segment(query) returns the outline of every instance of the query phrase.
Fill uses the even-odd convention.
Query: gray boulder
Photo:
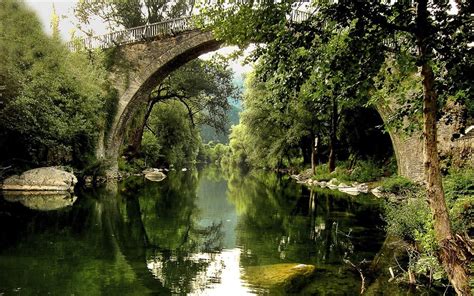
[[[77,183],[77,178],[71,173],[52,167],[44,167],[30,170],[25,172],[20,175],[15,175],[5,179],[1,185],[1,189],[5,191],[43,191],[66,192],[73,192],[75,184]]]

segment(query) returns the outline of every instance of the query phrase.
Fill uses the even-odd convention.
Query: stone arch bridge
[[[118,95],[117,109],[109,131],[102,136],[96,152],[99,159],[104,159],[109,167],[108,177],[115,177],[118,170],[118,159],[126,130],[138,110],[147,103],[149,93],[172,72],[181,66],[205,53],[218,50],[222,43],[214,38],[211,32],[199,30],[194,25],[190,16],[147,25],[80,40],[73,41],[68,44],[71,50],[99,48],[103,49],[115,47],[120,53],[120,58],[124,60],[127,65],[126,69],[115,67],[109,72],[109,78],[116,90]],[[414,180],[421,180],[423,176],[423,161],[421,136],[404,137],[392,132],[390,133],[400,174]],[[299,22],[308,17],[307,13],[295,10],[289,17],[289,21]],[[390,114],[390,110],[386,108],[377,108],[384,121]]]

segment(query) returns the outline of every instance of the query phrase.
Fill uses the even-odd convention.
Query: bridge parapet
[[[187,16],[185,17],[177,18],[151,24],[144,25],[100,35],[69,41],[66,46],[72,51],[76,51],[82,49],[104,49],[116,46],[124,45],[161,37],[173,36],[188,31],[198,29],[193,19],[193,16]],[[290,22],[302,22],[308,19],[311,15],[310,13],[298,10],[293,10],[288,17]]]
[[[129,44],[142,41],[153,38],[170,36],[187,31],[195,29],[196,27],[192,21],[192,17],[189,16],[155,23],[109,33],[71,41],[67,43],[68,48],[73,51],[75,51],[83,48],[90,49],[94,49],[98,48],[103,49],[121,45]]]

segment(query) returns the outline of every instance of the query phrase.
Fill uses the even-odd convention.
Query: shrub
[[[351,179],[355,181],[363,182],[367,182],[376,180],[380,178],[383,174],[383,169],[382,169],[380,164],[372,160],[367,160],[369,161],[359,161],[356,165],[350,176]]]
[[[418,239],[421,239],[423,235],[430,233],[432,228],[431,221],[431,215],[430,210],[425,200],[419,196],[415,198],[411,198],[406,201],[399,204],[394,204],[388,203],[385,207],[385,216],[384,218],[387,224],[386,227],[387,233],[404,239],[410,242],[414,242]]]
[[[450,210],[450,217],[452,221],[453,229],[457,232],[465,232],[470,233],[474,232],[474,208],[474,169],[468,168],[469,169],[457,170],[451,170],[449,175],[444,178],[444,183],[447,205]]]
[[[401,238],[410,243],[412,247],[407,249],[409,255],[408,268],[417,274],[435,281],[446,280],[446,275],[435,255],[437,251],[438,246],[434,232],[434,228],[431,213],[427,203],[424,199],[422,194],[412,195],[416,198],[411,198],[399,204],[387,204],[385,208],[385,220],[387,223],[386,229],[388,234]]]
[[[396,177],[392,177],[384,179],[381,184],[381,189],[383,192],[392,193],[399,195],[404,195],[418,191],[419,187],[407,178],[400,176],[394,176]]]
[[[316,167],[316,172],[313,178],[317,180],[324,181],[328,181],[334,178],[337,178],[339,182],[340,181],[349,181],[351,180],[349,171],[345,168],[342,166],[337,166],[334,172],[330,173],[327,164],[323,164]]]

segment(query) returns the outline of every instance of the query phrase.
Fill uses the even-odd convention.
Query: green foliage
[[[125,1],[119,0],[97,0],[93,1],[79,1],[75,8],[75,14],[77,18],[82,24],[89,25],[91,21],[98,17],[105,23],[112,27],[121,26],[127,28],[163,21],[166,19],[179,17],[188,14],[192,9],[194,5],[194,1],[184,0],[177,0],[172,2],[165,0],[142,1],[134,0]]]
[[[145,157],[145,163],[154,164],[158,163],[160,156],[160,152],[161,148],[162,148],[154,135],[149,131],[145,131],[143,135],[141,145],[142,151]]]
[[[381,166],[381,164],[372,160],[369,160],[365,161],[359,161],[351,173],[351,178],[356,181],[361,182],[367,182],[376,180],[380,178],[383,174],[383,169]]]
[[[467,168],[460,170],[452,169],[448,175],[444,179],[445,194],[448,207],[450,210],[450,217],[452,221],[453,229],[458,232],[472,233],[474,229],[474,168]]]
[[[352,169],[350,169],[350,161],[341,161],[337,162],[336,169],[330,173],[328,169],[328,165],[324,164],[316,166],[316,172],[313,177],[313,179],[321,181],[328,181],[335,178],[339,181],[346,182],[368,182],[380,179],[382,177],[383,171],[380,163],[378,163],[373,160],[369,160],[363,161],[361,160],[356,163]]]
[[[431,216],[429,208],[425,200],[419,197],[409,199],[405,202],[398,204],[386,204],[385,219],[387,223],[386,229],[388,233],[404,239],[411,242],[414,242],[426,235],[431,236],[433,230],[432,227]],[[426,246],[430,246],[432,241],[428,238],[425,243]]]
[[[237,90],[232,82],[233,75],[227,60],[218,56],[213,59],[207,61],[199,59],[191,61],[174,72],[153,91],[151,96],[153,100],[157,101],[173,99],[179,101],[187,108],[189,118],[195,126],[200,126],[205,125],[214,129],[219,133],[225,133],[228,126],[229,118],[228,118],[231,107],[228,101],[237,100]]]
[[[6,90],[2,92],[0,108],[0,124],[2,159],[17,158],[30,160],[33,165],[46,164],[71,164],[81,168],[94,158],[93,150],[101,129],[104,125],[103,103],[102,99],[105,95],[106,75],[101,62],[102,58],[99,54],[71,53],[57,39],[46,36],[41,30],[41,25],[37,19],[23,4],[12,0],[0,2],[0,34],[2,38],[0,45],[0,85],[5,86]]]
[[[203,142],[204,143],[208,143],[212,141],[215,142],[219,142],[225,144],[229,143],[230,130],[233,125],[239,124],[240,117],[239,113],[242,111],[238,107],[231,105],[226,115],[227,119],[224,128],[223,132],[209,125],[205,124],[200,126],[200,132]]]
[[[404,177],[400,176],[394,176],[387,178],[383,179],[380,185],[382,188],[380,189],[384,192],[392,193],[398,195],[406,195],[411,193],[415,193],[416,191],[420,189],[419,187],[410,180]]]
[[[248,147],[245,160],[253,166],[275,168],[301,166],[301,158],[305,166],[311,165],[311,153],[315,137],[319,140],[319,153],[329,155],[328,146],[335,149],[342,116],[346,114],[344,110],[358,106],[362,107],[368,99],[369,91],[373,84],[370,77],[378,72],[384,56],[374,57],[362,52],[353,53],[354,36],[352,30],[356,30],[356,22],[351,23],[347,28],[336,28],[333,23],[315,18],[303,23],[287,23],[286,15],[291,8],[288,2],[277,4],[266,4],[255,8],[251,4],[231,5],[225,9],[207,7],[206,13],[214,22],[211,26],[216,35],[228,41],[244,45],[249,40],[257,40],[265,45],[258,45],[252,58],[257,61],[254,73],[247,77],[243,101],[244,110],[241,115],[241,124],[246,128],[241,128],[247,136],[232,135],[235,141],[242,140],[240,147]],[[359,170],[356,174],[365,180],[373,178],[379,173]],[[379,45],[372,44],[370,50],[377,50]],[[258,33],[254,33],[253,26],[259,27]],[[372,39],[381,38],[377,34]],[[236,157],[242,159],[243,153]]]
[[[339,181],[346,182],[350,182],[351,180],[350,173],[343,163],[339,162],[338,163],[338,164],[333,172],[329,172],[328,165],[324,164],[316,166],[316,171],[314,177],[313,175],[313,179],[320,181],[329,181],[334,178],[335,178]]]
[[[197,156],[200,140],[198,130],[194,128],[187,118],[187,110],[181,103],[174,101],[160,103],[156,106],[151,114],[147,125],[150,127],[149,132],[145,133],[143,139],[144,148],[146,152],[147,160],[147,165],[152,166],[159,164],[163,164],[181,166],[188,162],[194,161]]]
[[[375,79],[375,90],[371,97],[370,103],[376,105],[385,113],[390,114],[390,117],[385,119],[385,128],[388,130],[404,130],[407,134],[421,129],[422,106],[422,102],[421,98],[423,93],[421,82],[421,78],[417,73],[416,61],[413,57],[405,53],[401,53],[395,57],[390,56],[386,59]],[[396,108],[393,107],[395,102]]]
[[[423,275],[427,277],[431,275],[434,281],[442,280],[446,280],[446,275],[436,256],[438,245],[435,235],[432,216],[428,206],[424,198],[424,194],[418,187],[408,180],[402,177],[392,177],[383,181],[382,186],[386,192],[390,192],[411,197],[399,204],[386,204],[385,219],[387,223],[387,232],[392,235],[403,238],[417,246],[410,251],[410,267],[415,273]],[[444,183],[448,207],[453,231],[459,233],[472,233],[474,226],[472,217],[474,216],[474,170],[472,169],[453,170],[444,179]]]

